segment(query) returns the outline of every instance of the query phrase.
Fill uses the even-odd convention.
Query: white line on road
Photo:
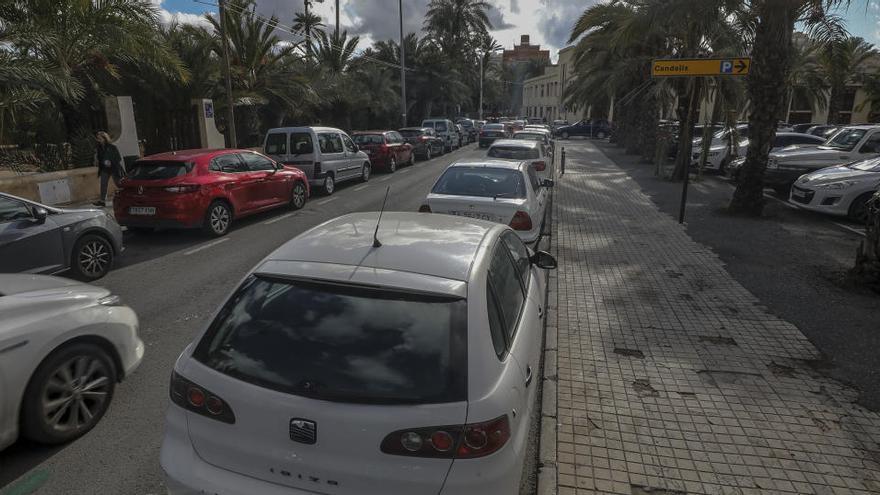
[[[377,180],[379,182],[383,182],[391,179],[393,177],[389,175]]]
[[[778,202],[783,205],[791,209],[798,210],[800,209],[796,206],[791,204],[786,201],[782,200],[767,193],[763,193],[764,197]]]
[[[410,168],[404,168],[406,169],[399,170],[398,173],[407,173],[413,170]]]
[[[364,184],[353,188],[353,191],[360,191],[370,186],[368,184]]]
[[[864,231],[859,229],[835,222],[830,222],[837,226],[857,234],[864,237],[866,235]]]
[[[291,216],[295,214],[295,212],[290,212],[271,219],[264,222],[262,223],[265,225],[269,225],[275,223]]]
[[[327,204],[339,198],[336,197],[331,197],[318,202],[315,204],[319,206]]]
[[[186,256],[188,256],[198,252],[209,248],[230,240],[230,237],[226,237],[209,242],[198,247],[182,253]]]

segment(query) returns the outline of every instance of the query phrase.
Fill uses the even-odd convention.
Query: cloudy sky
[[[506,49],[519,42],[520,34],[530,34],[532,44],[540,44],[549,49],[554,60],[558,49],[565,46],[572,25],[585,8],[600,0],[488,0],[493,6],[490,16],[494,28],[491,33]],[[343,29],[362,36],[361,47],[366,47],[373,41],[398,37],[398,0],[340,0],[340,21]],[[849,10],[841,12],[851,32],[880,45],[880,0],[853,0]],[[165,21],[198,22],[205,13],[216,11],[216,0],[151,0],[161,8]],[[303,9],[303,0],[257,0],[258,11],[264,15],[276,14],[282,24],[291,25],[294,13]],[[420,32],[428,0],[403,0],[405,32]],[[333,26],[335,19],[335,0],[326,0],[322,3],[315,2],[315,12],[323,16],[326,26]]]

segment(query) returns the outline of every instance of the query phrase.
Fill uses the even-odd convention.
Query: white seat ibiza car
[[[544,268],[555,268],[555,260],[547,253],[532,254],[509,228],[496,224],[448,216],[411,213],[384,213],[374,241],[378,213],[357,213],[336,218],[298,236],[268,256],[242,282],[202,334],[184,350],[174,367],[160,459],[170,494],[278,495],[513,494],[519,488],[530,423],[536,411],[536,384],[540,369],[545,285]]]
[[[454,215],[501,223],[512,227],[523,241],[530,244],[538,241],[542,232],[548,199],[548,189],[555,184],[552,180],[539,178],[534,168],[527,162],[495,160],[470,160],[452,163],[438,179],[427,196],[419,211]]]
[[[525,161],[529,163],[535,170],[540,178],[552,178],[551,167],[553,160],[548,148],[542,143],[533,140],[519,139],[512,139],[496,140],[489,148],[487,152],[487,156],[492,159],[499,160],[509,160],[518,162]]]
[[[135,370],[143,358],[144,344],[138,337],[138,319],[134,312],[106,289],[56,277],[20,274],[0,274],[0,406],[0,449],[12,444],[20,434],[34,441],[49,444],[63,443],[83,435],[98,423],[111,403],[116,384]]]

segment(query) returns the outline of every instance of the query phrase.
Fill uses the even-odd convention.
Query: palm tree
[[[835,39],[830,42],[820,45],[818,52],[818,62],[819,68],[828,85],[828,123],[840,123],[839,113],[842,109],[842,100],[848,83],[860,80],[865,71],[864,63],[868,60],[877,56],[878,52],[872,45],[861,38],[849,36],[843,39]]]
[[[297,12],[294,17],[293,30],[303,34],[305,39],[305,47],[306,55],[311,56],[313,49],[312,35],[325,32],[322,28],[325,26],[322,22],[322,18],[312,12]]]
[[[846,33],[842,27],[839,18],[828,14],[829,10],[841,4],[849,4],[848,0],[751,0],[747,22],[752,26],[751,53],[752,62],[747,81],[748,98],[750,102],[749,125],[749,144],[745,162],[741,168],[737,186],[729,207],[730,212],[751,216],[759,216],[763,209],[763,176],[772,143],[774,139],[779,115],[783,112],[782,105],[787,103],[786,86],[791,68],[793,36],[795,25],[799,22],[804,23],[819,42],[828,43],[844,37]]]
[[[428,36],[432,38],[446,55],[461,54],[464,50],[476,36],[484,34],[492,27],[488,17],[488,11],[492,6],[484,0],[430,0],[424,22],[424,28]]]
[[[328,35],[325,32],[321,31],[317,33],[317,44],[315,51],[315,58],[320,67],[336,74],[345,72],[348,68],[352,60],[360,40],[358,36],[348,37],[347,31],[344,31],[338,35],[334,34]]]
[[[187,80],[188,73],[174,53],[157,38],[155,28],[158,24],[157,9],[149,0],[104,0],[100,1],[60,0],[20,0],[3,2],[0,14],[7,24],[23,32],[40,34],[33,36],[19,37],[15,42],[16,48],[51,67],[57,68],[68,87],[75,91],[53,95],[63,117],[68,136],[72,136],[81,123],[84,109],[78,106],[85,96],[98,97],[101,90],[101,81],[120,78],[119,63],[134,61],[164,71],[167,77]]]

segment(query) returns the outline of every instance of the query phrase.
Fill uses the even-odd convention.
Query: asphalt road
[[[796,325],[822,354],[822,359],[808,363],[816,371],[850,385],[859,391],[858,403],[872,410],[880,411],[880,331],[880,295],[848,286],[844,279],[846,271],[853,266],[856,250],[862,239],[863,226],[844,219],[810,212],[791,205],[767,190],[764,215],[758,219],[733,216],[725,211],[734,190],[734,184],[709,172],[701,182],[690,183],[685,221],[688,234],[695,240],[712,248],[725,263],[732,276],[761,300],[770,312]],[[621,149],[607,143],[598,143],[601,149],[633,178],[663,212],[677,219],[682,185],[663,180],[653,176],[653,165],[641,163],[638,157],[624,155]]]
[[[62,448],[47,448],[21,442],[0,453],[0,487],[4,487],[1,495],[50,494],[154,494],[165,493],[158,458],[168,394],[168,382],[173,364],[179,354],[207,322],[212,313],[250,269],[265,256],[289,239],[318,224],[343,214],[360,211],[377,211],[381,206],[387,185],[391,187],[386,211],[416,211],[433,183],[448,164],[459,159],[486,156],[473,144],[449,154],[399,169],[394,175],[376,171],[368,183],[353,182],[341,184],[333,196],[313,195],[305,207],[297,212],[281,209],[241,220],[224,238],[210,239],[197,232],[173,231],[126,235],[126,250],[113,272],[97,283],[113,291],[137,312],[141,321],[140,335],[146,345],[145,358],[139,369],[118,387],[111,408],[101,422],[86,436]]]

